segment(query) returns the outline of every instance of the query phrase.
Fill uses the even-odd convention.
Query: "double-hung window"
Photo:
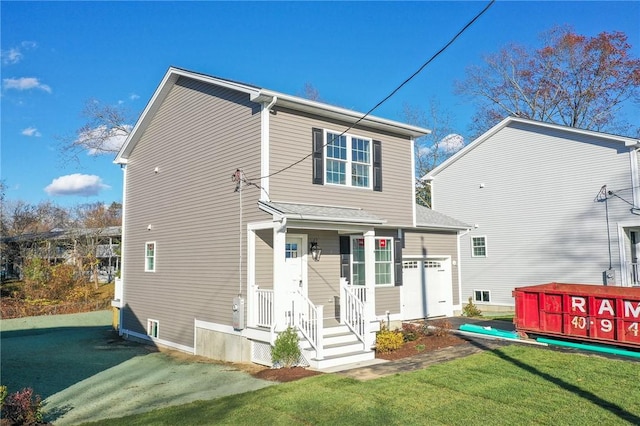
[[[374,251],[375,273],[375,285],[394,285],[394,273],[393,238],[376,237]],[[351,268],[352,274],[351,281],[353,285],[365,285],[365,249],[364,238],[358,237],[353,237],[351,250],[352,258]]]
[[[156,260],[156,242],[147,242],[145,245],[145,272],[155,272]]]
[[[325,168],[326,173],[325,180],[327,184],[331,184],[365,188],[371,188],[372,177],[371,174],[372,166],[371,162],[372,158],[371,151],[372,144],[370,139],[358,137],[347,134],[342,134],[326,131],[326,152],[325,159],[326,163]]]
[[[477,237],[472,237],[471,241],[472,243],[472,257],[487,257],[486,237],[482,236]]]

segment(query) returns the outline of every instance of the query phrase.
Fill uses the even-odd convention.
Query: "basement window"
[[[474,290],[474,301],[483,303],[486,302],[490,302],[490,291],[486,290]]]
[[[158,338],[159,330],[159,322],[158,320],[148,319],[147,324],[147,335],[153,338]]]

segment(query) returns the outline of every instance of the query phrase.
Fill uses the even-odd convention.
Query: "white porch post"
[[[365,282],[366,294],[364,330],[365,342],[365,348],[367,349],[372,347],[375,343],[375,334],[371,332],[371,322],[375,320],[375,306],[376,302],[375,295],[375,230],[369,230],[364,233],[365,265]]]
[[[274,302],[274,319],[275,331],[282,331],[286,329],[287,325],[287,312],[291,311],[291,307],[290,292],[286,283],[283,278],[287,276],[285,266],[286,223],[286,219],[283,218],[281,224],[276,223],[273,230],[273,280]]]

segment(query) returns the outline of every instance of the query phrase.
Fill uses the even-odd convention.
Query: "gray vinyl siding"
[[[632,187],[629,154],[623,143],[520,123],[511,123],[438,173],[433,183],[434,209],[474,226],[461,240],[460,250],[463,294],[465,300],[475,289],[490,290],[493,304],[513,304],[512,291],[514,287],[543,283],[551,281],[602,284],[602,272],[609,267],[609,247],[604,203],[594,201],[602,185],[607,184],[609,189],[615,190]],[[608,201],[610,224],[612,261],[620,274],[616,221],[631,218],[630,205],[617,197]],[[471,238],[475,236],[486,236],[487,257],[471,257]],[[623,197],[632,202],[630,189]]]
[[[352,129],[347,133],[382,141],[382,178],[383,192],[378,192],[368,189],[312,184],[312,159],[310,155],[312,148],[312,127],[320,128],[341,132],[348,128],[348,124],[326,121],[277,107],[276,112],[270,116],[270,173],[274,173],[290,165],[293,161],[309,156],[300,163],[270,178],[270,195],[272,200],[325,205],[362,208],[386,220],[389,226],[412,226],[413,222],[413,167],[411,163],[412,147],[410,140],[391,135],[377,133],[361,128]]]
[[[260,288],[269,289],[273,289],[273,229],[257,230],[256,232],[255,263],[255,282]]]
[[[339,310],[340,282],[340,260],[339,237],[337,232],[333,231],[312,231],[291,229],[287,232],[294,234],[308,234],[308,240],[317,239],[318,245],[322,250],[321,260],[317,262],[312,260],[310,254],[307,258],[308,278],[308,298],[316,305],[324,305],[324,319],[335,318]]]
[[[457,266],[455,266],[459,260],[457,252],[457,233],[453,232],[442,232],[432,231],[426,232],[405,231],[404,236],[404,241],[403,258],[411,258],[431,256],[437,257],[439,256],[446,257],[450,256],[452,263],[452,284],[453,306],[460,304],[459,295],[459,275]]]
[[[160,339],[191,347],[194,341],[194,318],[231,326],[231,305],[233,297],[246,291],[246,272],[240,279],[239,197],[230,178],[236,167],[242,167],[248,176],[258,176],[260,171],[260,114],[247,95],[181,78],[172,88],[129,157],[126,174],[126,207],[123,274],[125,303],[123,328],[144,333],[147,317],[160,321]],[[271,218],[257,209],[259,190],[247,186],[242,193],[244,230],[248,221],[265,220]],[[157,245],[156,273],[144,272],[144,250],[146,241],[155,241]],[[242,234],[243,271],[246,271],[246,232]]]

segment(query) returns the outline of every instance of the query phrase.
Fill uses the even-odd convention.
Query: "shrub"
[[[20,391],[8,395],[4,400],[2,406],[2,418],[7,420],[16,425],[34,425],[42,422],[42,404],[40,396],[34,394],[32,388],[25,388]]]
[[[276,339],[272,351],[272,361],[275,366],[283,366],[289,368],[297,364],[301,354],[298,342],[298,335],[296,330],[289,326],[285,331],[281,332]]]
[[[386,353],[394,351],[402,347],[404,343],[403,335],[402,332],[396,330],[394,331],[389,330],[383,325],[380,331],[376,335],[376,351],[382,353]]]
[[[403,337],[404,342],[414,341],[418,339],[422,333],[419,326],[415,324],[409,323],[403,323],[401,332]]]
[[[472,297],[468,297],[468,304],[463,307],[462,312],[464,316],[471,317],[477,317],[481,316],[481,311],[473,302]]]
[[[440,319],[432,322],[431,333],[435,336],[440,337],[444,337],[450,334],[452,328],[452,324],[446,319]]]

